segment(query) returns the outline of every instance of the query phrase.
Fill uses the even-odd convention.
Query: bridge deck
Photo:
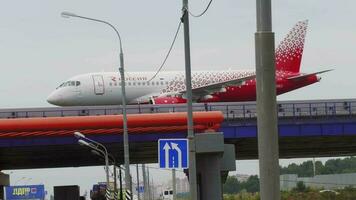
[[[278,102],[278,116],[283,118],[292,117],[303,117],[307,116],[311,117],[320,116],[351,115],[356,115],[356,99],[336,99],[334,100],[317,100],[295,101],[282,101]],[[109,115],[122,114],[122,110],[121,106],[80,106],[78,107],[54,107],[32,108],[0,109],[0,118],[18,118],[41,117],[75,116],[102,115]],[[226,120],[233,119],[248,119],[256,117],[256,102],[233,102],[231,103],[213,103],[205,104],[199,103],[193,104],[193,111],[219,111],[223,112]],[[186,104],[164,105],[150,105],[127,105],[127,114],[153,113],[176,112],[186,112]]]
[[[278,102],[280,145],[280,157],[284,158],[355,155],[356,151],[356,99],[347,99],[343,100],[299,101]],[[102,161],[96,160],[95,156],[91,155],[89,150],[78,145],[75,137],[44,137],[42,138],[10,139],[0,139],[0,169],[17,169],[26,168],[59,167],[101,165]],[[257,159],[256,105],[252,102],[247,103],[207,104],[208,110],[221,110],[226,118],[220,130],[224,133],[226,143],[236,144],[237,159]],[[108,107],[83,107],[61,108],[21,109],[0,110],[0,117],[5,118],[65,116],[115,114],[120,113],[120,107],[116,106]],[[141,135],[130,135],[130,158],[132,163],[157,162],[157,139],[162,138],[182,138],[187,136],[185,132],[172,132],[170,133],[152,133]],[[119,162],[123,162],[123,153],[122,136],[117,134],[110,135],[93,135],[92,138],[104,143],[115,156]],[[136,105],[129,107],[130,113],[163,112],[185,111],[185,105],[167,105],[163,106],[149,105]],[[194,104],[194,110],[205,110],[206,106],[202,104]]]

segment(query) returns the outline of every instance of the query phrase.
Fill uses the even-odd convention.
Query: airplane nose
[[[53,105],[58,105],[58,104],[60,100],[59,96],[57,94],[53,93],[51,94],[47,97],[47,102]]]

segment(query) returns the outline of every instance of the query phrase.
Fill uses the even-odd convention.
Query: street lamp
[[[81,139],[79,139],[78,141],[78,145],[79,144],[82,146],[86,146],[92,148],[97,148],[95,146],[90,143],[87,142]]]
[[[110,184],[109,177],[109,171],[108,166],[109,168],[108,153],[106,147],[100,143],[97,142],[88,138],[84,135],[79,132],[75,132],[74,135],[79,139],[78,142],[80,145],[88,147],[97,151],[103,154],[105,158],[106,174],[106,180],[107,188],[109,188],[109,182]],[[88,140],[90,142],[88,142],[84,140]],[[103,148],[101,149],[97,148],[99,147]],[[97,145],[94,145],[95,144]]]
[[[115,193],[116,195],[118,191],[117,188],[117,179],[116,168],[117,164],[116,166],[116,161],[115,157],[111,154],[109,153],[108,155],[114,167],[113,166],[114,170],[114,187]],[[120,200],[123,200],[122,182],[122,180],[121,167],[119,166],[118,165],[119,169],[120,186]],[[93,149],[92,148],[91,152],[96,155],[102,158],[105,158],[103,154]]]
[[[86,138],[86,136],[79,132],[74,132],[74,136],[79,139],[84,138]]]
[[[67,18],[74,17],[84,19],[101,23],[103,23],[109,26],[115,31],[117,35],[119,40],[120,54],[119,53],[120,61],[120,66],[119,70],[121,79],[121,90],[122,96],[121,94],[122,102],[123,124],[123,131],[124,153],[124,159],[125,177],[125,181],[128,186],[129,184],[129,189],[131,193],[131,199],[132,197],[132,188],[130,176],[130,172],[129,163],[130,165],[129,156],[129,149],[127,121],[126,102],[125,82],[124,69],[124,62],[122,44],[121,37],[118,31],[113,25],[108,22],[102,20],[81,16],[77,15],[73,13],[67,12],[62,12],[61,15],[62,17]]]

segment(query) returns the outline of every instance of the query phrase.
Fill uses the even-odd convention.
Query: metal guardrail
[[[317,100],[295,101],[279,101],[277,108],[279,117],[310,117],[333,116],[347,116],[356,115],[356,99],[338,99],[336,100]],[[86,106],[84,107],[53,107],[13,109],[0,109],[0,118],[15,118],[50,117],[81,116],[110,115],[122,114],[121,106]],[[221,111],[224,115],[225,119],[252,119],[256,118],[256,102],[233,102],[231,103],[210,103],[206,104],[200,103],[193,104],[193,111]],[[176,104],[174,105],[131,105],[127,106],[127,113],[130,114],[151,113],[186,112],[186,104]]]

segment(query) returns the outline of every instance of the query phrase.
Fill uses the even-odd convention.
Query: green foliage
[[[298,181],[296,185],[296,188],[293,189],[294,191],[299,192],[306,192],[308,189],[304,183],[303,181]]]
[[[258,193],[253,193],[241,192],[241,193],[233,195],[224,194],[223,199],[226,200],[260,200],[260,197]]]
[[[244,182],[240,183],[242,189],[246,189],[247,192],[254,193],[259,191],[259,179],[257,175],[253,175],[255,176],[250,176],[246,182]]]
[[[354,188],[346,188],[343,190],[338,190],[337,193],[333,192],[324,192],[322,193],[318,190],[309,189],[304,192],[300,192],[295,190],[291,191],[282,191],[281,194],[281,200],[355,200],[356,198],[356,189]],[[225,194],[223,199],[226,200],[260,200],[259,194],[258,193],[254,193],[240,192],[242,193],[231,195],[229,195]]]
[[[241,190],[240,183],[235,176],[228,176],[226,181],[224,185],[223,186],[223,192],[227,194],[235,194],[239,192]]]
[[[356,157],[347,157],[349,158],[341,159],[331,159],[325,162],[325,166],[319,161],[315,162],[316,174],[329,174],[350,173],[356,173]],[[296,174],[300,177],[309,177],[313,176],[313,162],[311,161],[306,161],[299,165],[298,165],[294,163],[291,164],[286,167],[280,167],[280,170],[281,174]]]
[[[236,194],[240,192],[245,191],[250,193],[254,193],[259,191],[259,179],[257,175],[253,176],[250,176],[247,181],[243,182],[239,182],[235,176],[229,176],[226,181],[223,187],[223,192],[226,194]]]

